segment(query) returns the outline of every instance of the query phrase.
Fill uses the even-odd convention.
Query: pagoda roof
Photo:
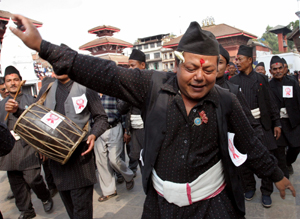
[[[299,34],[299,26],[295,28],[287,37],[288,40],[293,40],[293,38],[298,32]]]
[[[273,50],[271,47],[261,42],[256,40],[250,39],[247,44],[247,45],[256,46],[261,46],[267,48],[271,50]]]
[[[79,47],[80,50],[84,50],[90,48],[97,47],[95,46],[108,45],[106,44],[113,45],[119,45],[127,47],[129,47],[129,48],[133,46],[132,44],[125,41],[108,36],[104,36],[96,39],[83,45]]]
[[[101,25],[103,26],[98,26],[89,30],[88,29],[88,33],[95,33],[99,31],[106,30],[111,30],[115,32],[119,32],[120,30],[121,29],[108,25]]]
[[[226,24],[217,24],[219,25],[214,25],[202,27],[203,30],[209,31],[213,33],[215,35],[216,39],[226,38],[231,37],[243,35],[244,36],[255,39],[258,37],[250,33],[237,28],[231,26]],[[163,47],[167,48],[169,47],[173,47],[178,45],[183,35],[180,36],[171,40],[163,45]]]
[[[97,56],[97,57],[108,60],[117,61],[119,65],[120,64],[128,64],[129,57],[124,55],[120,55],[108,54],[104,54],[106,55]]]
[[[285,35],[293,31],[291,30],[286,26],[278,25],[274,27],[269,30],[268,32],[275,33],[275,34],[282,33]]]
[[[0,20],[10,21],[9,20],[12,16],[13,18],[13,14],[7,11],[0,10]],[[29,18],[29,19],[36,27],[40,27],[44,24],[43,23]]]

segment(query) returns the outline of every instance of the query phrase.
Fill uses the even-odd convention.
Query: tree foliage
[[[296,22],[290,22],[288,26],[287,27],[293,31],[294,30],[298,27],[299,27],[299,20],[294,21]],[[290,40],[288,40],[288,46],[291,50],[294,46],[294,42]]]
[[[274,27],[268,25],[266,28],[266,30],[263,34],[261,38],[258,40],[265,44],[269,46],[273,51],[273,54],[275,54],[279,53],[278,43],[278,39],[276,34],[270,32],[268,31]],[[296,20],[294,23],[293,21],[288,24],[287,27],[291,29],[292,31],[299,26],[299,20]],[[294,46],[294,42],[288,40],[288,48],[291,50]]]
[[[268,25],[265,32],[263,34],[260,40],[262,42],[267,45],[273,50],[273,54],[275,54],[279,52],[278,47],[278,39],[276,34],[269,32],[269,30],[273,28],[274,27],[272,27]]]

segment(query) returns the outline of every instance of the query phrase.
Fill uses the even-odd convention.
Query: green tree
[[[269,46],[273,51],[273,54],[275,54],[279,53],[278,44],[278,39],[276,34],[269,32],[269,30],[273,28],[274,27],[272,27],[268,25],[265,32],[259,40],[260,41],[265,44]]]
[[[293,31],[298,27],[299,27],[299,20],[294,21],[296,22],[290,22],[289,25],[286,26]],[[294,46],[294,42],[290,40],[288,40],[288,46],[291,50]]]
[[[278,39],[276,34],[269,32],[269,30],[274,28],[268,25],[265,32],[264,32],[262,36],[259,40],[261,42],[267,45],[273,50],[273,54],[277,54],[279,53],[278,44]],[[294,21],[296,22],[291,22],[286,26],[293,31],[295,29],[299,26],[299,20]],[[291,50],[294,46],[294,42],[288,40],[287,45],[288,43],[288,48]]]

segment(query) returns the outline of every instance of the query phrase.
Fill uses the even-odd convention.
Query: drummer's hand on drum
[[[44,155],[40,153],[39,154],[40,158],[43,162],[44,162],[49,158]]]
[[[87,150],[80,155],[83,156],[91,152],[94,147],[95,139],[96,141],[96,136],[93,134],[92,134],[88,136],[87,142],[86,142],[89,146]]]
[[[18,102],[12,99],[10,99],[6,102],[5,107],[5,111],[10,112],[8,113],[13,113],[17,112],[17,111],[19,107]]]

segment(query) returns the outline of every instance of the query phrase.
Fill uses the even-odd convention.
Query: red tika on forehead
[[[205,60],[201,58],[200,60],[201,68],[202,66],[205,62]]]
[[[275,64],[278,65],[278,63]]]

